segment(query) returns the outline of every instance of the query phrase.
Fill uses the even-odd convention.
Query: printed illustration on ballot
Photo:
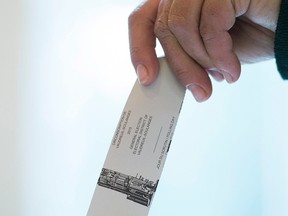
[[[142,176],[136,177],[128,175],[115,171],[109,169],[103,168],[100,175],[98,182],[98,185],[116,191],[120,192],[127,195],[127,199],[148,207],[150,204],[152,200],[153,196],[156,191],[159,179],[156,183],[147,179],[143,178]]]

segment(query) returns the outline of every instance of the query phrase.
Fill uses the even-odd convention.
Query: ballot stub
[[[121,115],[102,169],[96,187],[87,215],[90,216],[147,216],[154,196],[155,195],[161,174],[172,139],[175,127],[178,119],[185,93],[185,87],[181,85],[169,68],[165,58],[160,58],[160,72],[155,82],[148,86],[142,86],[136,81]]]

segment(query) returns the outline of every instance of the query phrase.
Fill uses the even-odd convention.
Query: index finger
[[[154,32],[154,25],[157,15],[158,7],[160,0],[147,0],[139,6],[133,11],[129,17],[129,36],[130,50],[131,60],[137,73],[138,79],[140,83],[144,85],[148,85],[152,83],[156,79],[159,69],[159,64],[156,53],[155,49],[156,45],[156,38]]]

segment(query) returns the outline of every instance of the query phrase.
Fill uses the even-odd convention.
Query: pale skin
[[[205,101],[211,96],[212,92],[211,76],[218,81],[225,79],[228,83],[233,83],[240,77],[241,63],[252,63],[274,58],[274,37],[281,0],[162,0],[146,0],[138,7],[133,11],[129,17],[129,34],[131,59],[137,73],[140,83],[144,85],[149,85],[156,79],[159,69],[159,65],[155,51],[156,41],[156,37],[160,41],[169,64],[179,80],[185,86],[191,91],[195,99],[199,102]]]

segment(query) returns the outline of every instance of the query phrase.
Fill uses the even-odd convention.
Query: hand
[[[129,27],[130,49],[132,62],[136,70],[140,82],[144,85],[149,85],[156,79],[159,68],[157,57],[155,52],[156,38],[157,37],[163,48],[166,57],[172,69],[178,78],[192,93],[197,101],[203,101],[209,98],[212,92],[212,86],[209,74],[217,80],[225,80],[229,83],[235,82],[240,77],[240,64],[260,61],[274,57],[274,34],[276,27],[280,4],[280,0],[225,0],[221,1],[215,0],[147,0],[132,13],[129,18]]]

